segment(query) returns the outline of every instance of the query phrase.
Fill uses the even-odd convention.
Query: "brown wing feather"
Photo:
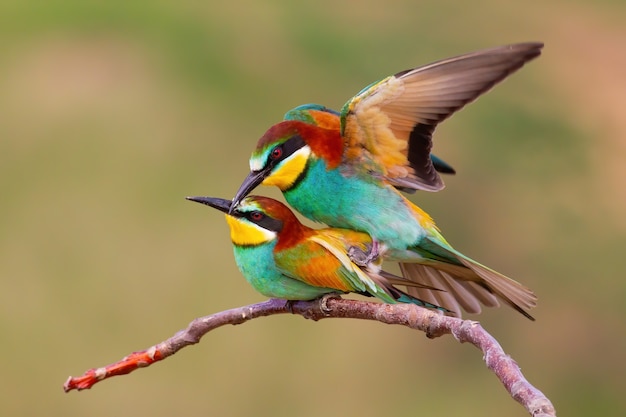
[[[423,285],[417,287],[407,286],[407,292],[411,295],[431,303],[436,304],[451,311],[457,316],[461,316],[461,310],[471,313],[481,313],[481,305],[488,307],[498,307],[500,299],[528,318],[534,320],[526,311],[536,306],[536,296],[527,288],[515,281],[490,269],[469,260],[459,257],[459,261],[463,263],[467,269],[463,274],[455,273],[454,269],[447,268],[446,270],[415,263],[401,263],[400,266],[404,277]],[[428,286],[440,289],[440,291],[429,289]]]
[[[433,132],[438,124],[475,99],[540,54],[543,43],[522,43],[483,50],[440,61],[396,74],[373,85],[360,93],[344,106],[342,117],[342,127],[346,147],[344,156],[355,163],[363,163],[364,159],[375,163],[392,184],[402,188],[436,191],[445,187],[430,159]]]

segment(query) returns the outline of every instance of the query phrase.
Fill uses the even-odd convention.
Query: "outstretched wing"
[[[348,163],[361,164],[367,161],[376,165],[391,184],[404,189],[435,191],[442,189],[444,185],[431,160],[432,134],[438,124],[475,99],[541,53],[543,43],[522,43],[483,50],[440,61],[393,75],[367,87],[344,105],[341,114],[341,128],[345,143],[344,157]]]

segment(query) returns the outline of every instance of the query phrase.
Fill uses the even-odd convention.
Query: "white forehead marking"
[[[250,165],[250,170],[253,171],[259,171],[263,169],[265,160],[264,158],[258,156],[250,159],[249,163]]]

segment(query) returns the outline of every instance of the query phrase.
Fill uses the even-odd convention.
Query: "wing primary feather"
[[[365,159],[379,165],[390,183],[401,189],[437,191],[445,187],[431,160],[432,136],[437,125],[493,87],[541,53],[543,43],[529,42],[487,49],[435,62],[427,65],[397,73],[365,88],[344,106],[341,113],[341,131],[345,142],[344,157],[358,165]]]

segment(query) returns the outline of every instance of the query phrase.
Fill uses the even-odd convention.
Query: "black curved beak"
[[[223,212],[228,214],[231,209],[232,202],[229,200],[219,198],[205,197],[186,197],[187,200],[192,201],[206,205],[217,209]]]
[[[231,210],[239,204],[241,200],[247,196],[250,192],[263,182],[267,175],[267,170],[261,170],[259,171],[251,171],[241,184],[235,196],[232,200]]]

